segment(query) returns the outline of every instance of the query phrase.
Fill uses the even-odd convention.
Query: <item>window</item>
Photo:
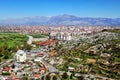
[[[20,54],[20,56],[23,56],[23,54]]]

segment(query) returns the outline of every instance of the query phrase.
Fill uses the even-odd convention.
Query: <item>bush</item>
[[[4,59],[9,59],[9,57],[10,56],[6,55],[5,54]]]
[[[0,57],[2,57],[3,56],[0,52]]]
[[[115,58],[116,63],[117,62],[120,62],[120,58]]]
[[[8,72],[4,72],[6,73],[2,73],[2,75],[10,75],[10,73]]]

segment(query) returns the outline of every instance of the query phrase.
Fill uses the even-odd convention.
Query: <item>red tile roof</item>
[[[42,70],[46,70],[43,68],[39,68],[40,72]]]
[[[4,71],[9,71],[11,69],[7,67],[2,70]]]
[[[14,80],[21,80],[19,78],[15,78]]]
[[[43,46],[50,45],[58,41],[56,40],[50,40],[42,42],[38,42],[35,44]]]
[[[34,77],[38,78],[39,76],[40,78],[40,74],[34,74]]]

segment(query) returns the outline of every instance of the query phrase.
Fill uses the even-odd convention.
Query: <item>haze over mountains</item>
[[[63,14],[65,15],[51,16],[52,17],[42,16],[30,17],[26,17],[18,19],[12,19],[0,20],[0,24],[3,25],[13,24],[22,25],[79,25],[83,26],[81,25],[87,26],[91,25],[92,26],[100,26],[98,25],[103,26],[120,26],[120,18],[100,18],[84,17],[76,17],[78,16]]]

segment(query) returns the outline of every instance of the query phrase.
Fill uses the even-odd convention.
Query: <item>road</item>
[[[50,73],[55,72],[59,72],[56,68],[51,65],[42,59],[41,61],[43,65],[44,64],[46,66],[48,66],[48,69]],[[57,80],[61,80],[59,76],[57,79]],[[44,74],[47,75],[49,73]]]
[[[28,44],[32,44],[33,38],[32,36],[28,35],[26,36],[29,37],[28,41],[27,42]]]
[[[54,67],[48,63],[43,59],[47,56],[48,56],[48,53],[45,53],[41,60],[42,64],[45,64],[43,65],[48,66],[49,73],[50,72],[58,72],[58,70]]]
[[[41,61],[43,65],[44,64],[45,66],[49,66],[48,67],[49,72],[58,72],[58,70],[54,67],[42,59]]]
[[[59,72],[59,70],[58,70],[54,67],[45,61],[44,59],[48,54],[49,53],[45,53],[41,60],[41,63],[48,67],[49,73],[50,73],[54,72],[52,73],[56,72]],[[61,80],[58,76],[57,80]],[[48,73],[44,74],[47,75]]]
[[[7,65],[11,62],[15,60],[16,59],[11,59],[9,60],[4,63],[0,65],[0,69],[1,68],[6,65]]]

